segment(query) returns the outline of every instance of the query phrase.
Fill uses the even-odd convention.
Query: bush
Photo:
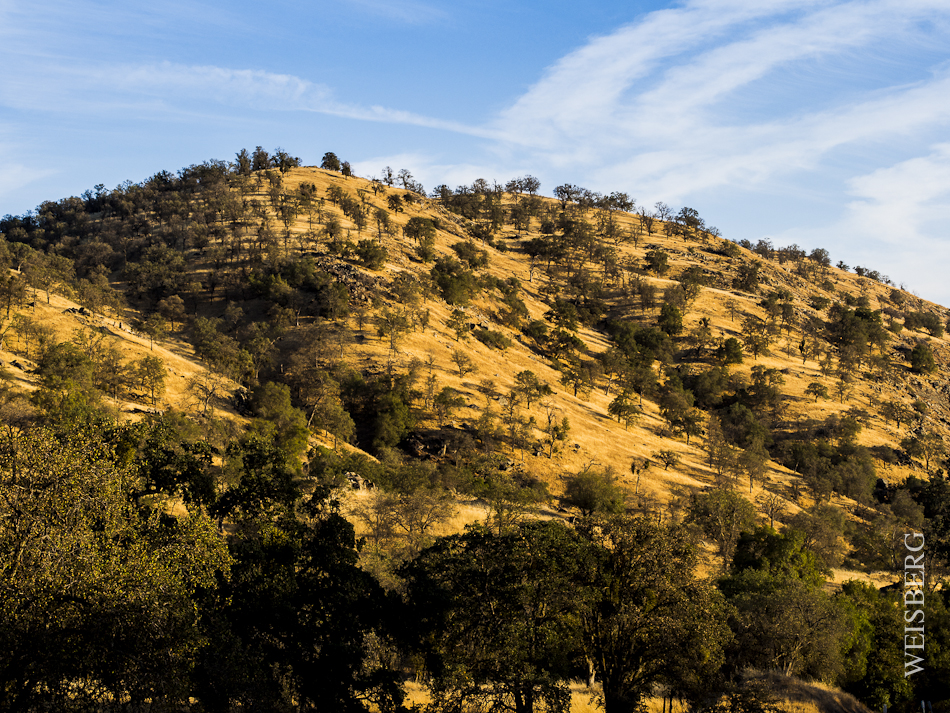
[[[666,363],[672,361],[673,355],[673,342],[667,333],[656,327],[641,327],[633,322],[617,321],[608,324],[608,330],[617,346],[632,363],[639,366],[646,366],[657,360]]]
[[[669,254],[662,250],[654,249],[646,253],[645,267],[660,277],[669,270]]]
[[[474,336],[485,345],[496,349],[505,350],[512,346],[512,341],[506,336],[500,332],[494,330],[480,329],[475,331]]]
[[[388,257],[388,253],[385,248],[373,240],[364,239],[359,241],[355,249],[355,252],[360,263],[369,269],[378,270],[384,266]]]
[[[683,318],[682,313],[678,307],[673,304],[668,303],[663,305],[658,322],[658,326],[665,332],[672,337],[677,335],[683,330]]]
[[[414,216],[407,223],[403,229],[404,236],[417,242],[421,242],[425,238],[435,239],[436,235],[437,224],[431,219]]]
[[[476,269],[487,267],[489,263],[489,257],[487,251],[480,249],[471,241],[462,241],[451,246],[461,260],[468,264],[469,268]]]
[[[723,255],[730,258],[738,258],[742,255],[739,245],[729,241],[725,241],[720,252]]]
[[[419,258],[425,263],[432,261],[436,256],[436,252],[434,247],[435,239],[430,236],[426,236],[421,238],[416,247],[416,252]]]
[[[623,491],[609,472],[586,471],[571,476],[567,479],[563,501],[567,505],[579,508],[584,516],[588,517],[596,513],[618,513],[623,509],[624,497]]]
[[[914,372],[920,374],[932,372],[936,370],[936,365],[932,349],[926,342],[919,342],[912,350],[910,356],[911,367]]]
[[[547,339],[549,332],[549,328],[546,322],[542,320],[534,320],[524,328],[523,332],[537,344],[539,345],[543,345]]]
[[[943,324],[937,314],[921,311],[919,312],[906,312],[904,318],[904,326],[909,329],[919,330],[924,329],[932,336],[937,338],[942,337],[944,330]]]
[[[716,351],[716,356],[722,364],[726,365],[742,363],[743,359],[742,347],[740,341],[734,337],[729,337]]]
[[[737,275],[733,280],[732,284],[733,288],[747,292],[754,293],[757,291],[760,277],[758,264],[746,262],[741,264],[738,269]]]
[[[478,277],[472,272],[464,268],[461,263],[451,257],[440,257],[436,262],[430,273],[441,293],[443,299],[449,304],[465,305],[478,293],[480,287]]]

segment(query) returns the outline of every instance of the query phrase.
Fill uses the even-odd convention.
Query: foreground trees
[[[462,535],[444,538],[423,553],[404,570],[413,618],[419,625],[418,647],[425,653],[427,668],[433,677],[433,694],[439,704],[451,708],[476,702],[491,708],[502,707],[521,713],[530,713],[542,701],[547,711],[568,712],[571,694],[566,684],[572,662],[580,653],[580,619],[584,598],[576,589],[583,560],[583,543],[574,532],[554,522],[526,524],[509,534],[495,535],[483,527],[471,527]]]
[[[737,544],[730,574],[721,581],[720,586],[734,608],[732,625],[736,635],[734,658],[737,663],[764,669],[777,669],[788,675],[806,675],[833,681],[843,671],[844,637],[850,627],[844,612],[822,588],[827,574],[815,553],[805,546],[804,533],[789,528],[780,534],[769,528],[760,527],[753,532],[744,532]]]
[[[496,536],[483,527],[470,527],[464,534],[442,539],[403,570],[412,619],[421,625],[414,645],[425,655],[437,704],[453,711],[463,705],[510,709],[520,713],[529,713],[543,704],[546,710],[568,711],[570,700],[566,679],[592,673],[603,683],[603,703],[607,713],[627,713],[638,710],[657,682],[667,683],[684,699],[701,695],[701,683],[717,672],[723,660],[723,647],[729,640],[723,598],[709,585],[696,580],[696,554],[683,529],[668,529],[644,519],[621,516],[587,524],[581,535],[556,522],[532,522],[506,534]]]
[[[119,465],[111,448],[92,439],[78,437],[58,438],[44,428],[6,438],[0,444],[0,679],[0,708],[7,710],[84,710],[123,700],[136,704],[147,700],[187,698],[188,672],[201,637],[195,610],[199,589],[214,586],[216,572],[227,572],[228,556],[211,522],[199,514],[173,520],[137,504],[131,496],[135,489],[131,471]]]
[[[167,420],[155,424],[84,431],[65,436],[38,427],[0,437],[0,707],[4,710],[169,710],[197,699],[204,711],[230,711],[236,703],[255,710],[319,709],[362,712],[370,702],[386,711],[398,707],[402,695],[393,671],[369,660],[386,634],[390,601],[374,578],[359,567],[355,533],[323,487],[303,500],[282,486],[290,469],[278,437],[258,434],[236,445],[230,458],[240,460],[240,481],[209,507],[230,514],[231,535],[227,540],[204,511],[214,498],[214,487],[205,481],[211,464],[200,442],[185,441],[176,424]],[[191,512],[173,517],[166,514],[165,497],[181,497]]]
[[[603,702],[606,713],[630,713],[641,710],[644,698],[651,695],[655,683],[664,682],[683,698],[692,701],[704,693],[702,686],[717,672],[723,661],[723,647],[730,639],[723,596],[710,585],[699,581],[696,576],[696,554],[683,528],[665,528],[646,519],[622,517],[608,521],[591,530],[593,591],[583,617],[583,632],[585,649],[603,686]]]
[[[211,593],[203,614],[203,630],[209,640],[200,653],[196,683],[198,697],[209,711],[230,711],[236,703],[255,710],[301,710],[364,711],[369,701],[387,710],[398,706],[403,697],[394,674],[370,663],[375,640],[382,637],[387,616],[387,598],[373,576],[357,567],[358,553],[352,525],[341,516],[327,489],[320,488],[301,506],[302,522],[286,511],[283,517],[247,520],[228,544],[233,561],[231,578]]]
[[[194,425],[174,414],[132,426],[101,425],[63,436],[39,426],[7,430],[0,446],[0,708],[17,710],[168,709],[196,702],[204,709],[398,711],[403,697],[398,678],[414,663],[430,677],[435,710],[568,711],[570,679],[599,680],[606,713],[633,713],[662,685],[669,694],[703,709],[741,667],[775,668],[843,683],[878,703],[908,698],[912,688],[891,675],[901,623],[898,610],[874,592],[852,586],[836,597],[822,591],[828,560],[805,518],[795,518],[781,535],[743,519],[747,502],[725,490],[695,495],[687,518],[716,541],[731,567],[715,588],[695,576],[696,555],[689,526],[666,526],[592,506],[574,529],[558,522],[497,520],[494,530],[475,525],[461,534],[434,540],[426,535],[437,496],[406,493],[392,525],[407,531],[406,565],[383,586],[360,563],[360,545],[349,522],[343,518],[314,457],[306,495],[292,435],[297,416],[285,413],[282,389],[263,389],[252,398],[257,412],[273,411],[270,429],[254,423],[242,439],[231,442],[219,464]],[[946,480],[911,483],[929,518],[944,510]],[[947,668],[940,652],[913,690],[941,691]],[[942,593],[928,600],[927,622],[947,621]],[[927,540],[934,555],[944,552],[945,532],[928,528]],[[223,517],[229,533],[226,537],[204,511]],[[931,652],[948,650],[937,632]],[[172,499],[181,514],[173,518],[165,512]]]

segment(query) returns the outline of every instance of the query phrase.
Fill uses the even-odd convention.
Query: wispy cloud
[[[0,197],[4,196],[16,189],[33,182],[39,181],[49,176],[53,175],[55,171],[37,168],[24,165],[20,163],[12,162],[0,164]]]
[[[807,195],[810,185],[822,181],[830,193],[821,200],[840,202],[837,215],[821,228],[776,229],[775,234],[807,244],[846,247],[875,269],[888,264],[906,280],[917,274],[930,292],[950,299],[937,268],[913,268],[923,250],[950,258],[950,242],[941,226],[947,225],[950,172],[947,145],[929,143],[950,131],[950,73],[947,69],[950,8],[943,0],[808,1],[793,0],[758,3],[723,0],[695,0],[677,8],[654,12],[606,36],[595,37],[548,68],[536,83],[489,124],[504,138],[494,146],[500,160],[537,166],[537,170],[604,190],[624,189],[643,199],[690,202],[702,195],[731,195],[733,211],[758,193],[775,194],[785,189]],[[899,245],[901,257],[890,256]]]
[[[427,3],[410,0],[402,0],[396,3],[389,0],[345,0],[346,3],[376,15],[408,24],[418,25],[444,21],[449,18],[449,13],[443,9]]]
[[[760,192],[776,195],[785,188],[805,194],[819,178],[842,208],[822,234],[854,237],[880,226],[921,244],[936,240],[947,151],[942,142],[950,129],[950,9],[945,0],[689,0],[679,5],[647,14],[609,34],[593,37],[539,73],[537,81],[501,111],[464,123],[355,97],[320,81],[323,77],[227,66],[226,59],[214,63],[70,61],[51,53],[28,55],[29,45],[22,37],[17,50],[0,47],[0,61],[11,65],[0,81],[0,105],[39,112],[159,118],[205,116],[261,118],[288,112],[309,112],[348,119],[432,129],[479,140],[463,142],[467,156],[445,144],[408,147],[390,161],[413,171],[424,182],[464,183],[478,176],[502,179],[528,171],[548,180],[569,180],[602,190],[627,190],[643,201],[692,202],[698,196],[731,195],[736,204]],[[380,0],[344,0],[353,9],[404,23],[438,23],[448,17],[436,0],[412,0],[396,4]],[[357,162],[357,169],[373,174],[387,161],[385,157]],[[0,16],[19,4],[0,0]],[[915,171],[931,178],[926,186],[914,180]],[[898,216],[916,210],[913,225]],[[907,196],[898,187],[916,186]]]
[[[943,2],[810,2],[736,3],[701,0],[678,9],[658,11],[605,37],[595,38],[551,67],[542,79],[493,122],[514,154],[527,151],[556,166],[577,166],[610,179],[623,172],[667,191],[674,182],[680,194],[735,181],[758,181],[771,174],[813,166],[822,155],[845,144],[876,139],[948,120],[947,79],[942,75],[907,86],[880,88],[881,94],[836,103],[834,95],[824,97],[823,106],[806,108],[819,97],[790,97],[772,82],[778,71],[828,71],[837,59],[848,59],[885,41],[891,45],[917,41],[920,21],[950,14]],[[758,119],[734,112],[729,103],[771,94],[771,102],[793,105],[768,107]]]
[[[932,238],[934,228],[939,227],[942,233],[950,223],[950,143],[940,143],[933,146],[930,154],[902,161],[849,180],[850,191],[856,199],[848,204],[848,221],[864,235],[872,235],[878,240],[900,245],[909,236],[920,240],[947,243],[945,236],[942,240]]]
[[[17,150],[16,142],[10,140],[11,130],[7,125],[0,125],[0,153],[0,199],[25,185],[41,180],[56,173],[51,168],[28,165],[22,162],[22,152]]]
[[[833,247],[836,256],[878,271],[928,297],[946,304],[950,303],[950,291],[946,279],[946,266],[950,261],[950,241],[947,236],[946,225],[950,224],[950,143],[939,143],[930,147],[927,154],[903,160],[847,180],[847,201],[840,217],[826,225],[808,229],[794,227],[778,232],[772,237],[779,244],[799,243],[809,246]]]
[[[407,111],[380,106],[364,106],[338,101],[331,87],[292,75],[249,69],[235,69],[213,66],[198,66],[164,62],[156,64],[136,65],[108,65],[69,67],[53,64],[5,82],[0,87],[0,102],[11,107],[57,112],[100,112],[110,109],[142,109],[151,112],[192,112],[198,102],[203,112],[214,113],[214,106],[258,110],[272,112],[305,111],[359,120],[413,125],[476,136],[491,137],[497,135],[491,130],[425,116]]]

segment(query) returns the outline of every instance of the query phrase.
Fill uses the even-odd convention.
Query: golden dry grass
[[[763,682],[768,690],[774,694],[778,700],[780,707],[788,713],[870,713],[870,709],[851,695],[831,686],[818,682],[805,682],[799,679],[774,672],[756,675],[755,678]]]
[[[391,355],[388,340],[377,338],[371,325],[365,325],[362,339],[345,344],[344,357],[354,368],[379,371],[391,360],[402,370],[414,359],[431,360],[439,385],[457,388],[467,402],[452,419],[458,424],[474,422],[486,404],[478,383],[489,378],[501,393],[513,386],[516,373],[530,369],[557,392],[547,400],[560,417],[567,416],[572,427],[565,447],[552,458],[512,452],[509,456],[558,495],[565,476],[586,467],[611,468],[632,495],[636,488],[629,470],[632,458],[650,457],[657,450],[670,449],[682,456],[679,464],[666,470],[654,465],[643,477],[635,501],[654,501],[668,518],[678,495],[714,482],[700,438],[693,438],[688,446],[681,437],[668,437],[656,405],[646,400],[642,420],[628,429],[610,418],[606,410],[614,394],[604,394],[602,387],[580,398],[559,383],[560,375],[548,361],[538,356],[519,332],[491,323],[491,328],[506,334],[514,345],[502,353],[472,339],[458,342],[446,322],[453,308],[434,298],[422,305],[432,311],[429,330],[409,333]],[[897,367],[904,375],[898,387],[861,380],[845,402],[807,398],[805,390],[811,381],[820,381],[833,390],[833,379],[821,375],[817,361],[801,362],[797,348],[800,334],[779,337],[771,354],[732,369],[747,378],[753,366],[762,365],[783,370],[787,425],[820,418],[858,406],[869,412],[859,443],[896,445],[903,434],[879,417],[868,401],[925,399],[931,406],[929,425],[946,434],[950,405],[940,391],[945,384],[950,348],[946,339],[931,339],[940,370],[934,377],[907,376],[906,367]],[[148,339],[127,330],[134,313],[80,318],[63,311],[78,306],[55,293],[48,307],[41,292],[32,316],[54,329],[59,339],[67,339],[78,329],[100,330],[103,337],[119,347],[130,362],[149,353],[160,355],[168,367],[168,388],[158,408],[176,407],[196,413],[196,400],[188,384],[193,377],[207,373],[185,341],[164,340],[150,349]],[[671,277],[690,266],[699,266],[723,277],[721,283],[728,283],[741,261],[709,251],[723,242],[713,237],[705,243],[655,233],[641,238],[638,247],[629,242],[617,246],[620,263],[641,264],[648,249],[661,248],[670,253]],[[833,268],[828,271],[835,294],[795,274],[791,265],[762,260],[765,290],[786,289],[794,295],[799,316],[818,315],[807,304],[811,295],[866,294],[874,307],[885,304],[890,287]],[[706,316],[717,339],[739,336],[741,313],[762,315],[758,297],[719,287],[706,287],[685,316],[687,331]],[[510,248],[504,252],[483,245],[490,255],[490,273],[500,278],[518,277],[531,318],[539,318],[548,310],[543,289],[548,283],[538,270],[530,280],[526,258],[517,250],[518,240],[538,235],[536,219],[527,235],[519,235],[506,226],[497,240]],[[446,211],[432,200],[422,199],[391,218],[401,227],[413,216],[437,217],[441,222],[435,245],[436,253],[454,255],[449,246],[467,236],[468,221]],[[370,208],[387,207],[385,195],[374,196],[367,181],[306,166],[284,174],[284,191],[293,189],[303,182],[315,183],[321,196],[333,184],[353,194],[363,189]],[[771,461],[767,481],[748,490],[748,483],[737,485],[752,502],[768,492],[781,496],[784,512],[778,523],[812,502],[792,495],[797,475]],[[379,236],[390,260],[381,271],[358,270],[385,283],[400,271],[424,274],[430,267],[419,262],[409,240]],[[473,322],[492,322],[495,303],[484,295],[465,308]],[[578,332],[593,355],[609,347],[604,335],[588,328]],[[450,358],[454,349],[463,349],[476,369],[461,379]],[[359,236],[353,224],[328,202],[325,209],[337,217],[353,238],[378,236],[372,223]],[[484,510],[475,505],[462,505],[451,527],[485,517]],[[616,314],[639,320],[644,315],[621,295],[616,295]],[[910,468],[889,467],[882,474],[898,483],[914,471]],[[31,389],[32,378],[26,371],[8,368],[17,384]],[[909,347],[921,335],[904,331],[891,345]],[[621,228],[631,229],[640,219],[631,213],[618,216]],[[296,236],[306,233],[308,218],[301,214],[292,228]],[[128,415],[149,405],[125,401],[118,407]],[[8,365],[15,357],[28,368],[20,352],[4,351],[0,357]],[[529,411],[540,424],[546,420],[543,406],[536,404]],[[16,351],[16,330],[9,330],[3,346]],[[660,287],[672,284],[670,279],[644,277]],[[728,304],[731,299],[739,306],[734,322]],[[251,193],[266,204],[263,187],[258,193]],[[331,445],[317,433],[313,442]],[[853,504],[841,501],[846,511],[853,511]],[[387,188],[388,193],[405,194],[401,189]],[[742,261],[755,258],[743,250]],[[210,309],[224,309],[220,301]],[[431,419],[422,426],[438,426]],[[224,408],[230,419],[240,419]]]
[[[136,333],[131,325],[131,315],[101,314],[81,315],[67,310],[78,310],[80,304],[53,292],[47,305],[44,293],[39,293],[32,308],[21,308],[13,314],[23,314],[51,330],[55,341],[67,341],[77,339],[80,333],[85,333],[85,339],[101,340],[103,347],[113,347],[119,350],[126,365],[149,355],[158,356],[166,366],[166,391],[154,406],[144,394],[137,400],[121,400],[114,404],[128,419],[140,418],[139,412],[155,409],[162,410],[171,407],[193,412],[197,410],[197,399],[189,385],[195,377],[211,376],[207,368],[195,360],[192,348],[187,342],[172,338],[151,342],[147,336]],[[26,343],[16,329],[13,316],[2,325],[7,329],[0,353],[0,358],[17,387],[29,391],[36,389],[35,380],[30,373],[36,365],[26,354]],[[234,419],[237,413],[227,406],[226,399],[239,385],[219,377],[213,377],[221,382],[221,398],[215,400],[219,415]],[[13,362],[19,363],[22,368],[14,366]]]
[[[779,708],[786,713],[871,713],[869,709],[848,693],[819,682],[807,682],[775,672],[761,674],[753,673],[748,678],[765,684],[767,690],[772,693]],[[590,689],[584,684],[575,681],[571,686],[571,713],[597,713],[603,710],[597,701],[599,688]],[[679,700],[670,701],[659,697],[646,699],[644,707],[646,713],[686,713],[688,706]],[[405,686],[407,695],[406,706],[425,705],[432,702],[425,685],[409,681]]]

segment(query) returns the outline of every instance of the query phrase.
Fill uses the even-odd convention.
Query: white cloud
[[[849,183],[851,192],[858,199],[848,204],[849,222],[877,239],[903,246],[908,238],[918,241],[928,239],[934,226],[938,225],[945,230],[950,223],[950,143],[935,144],[930,155],[912,158],[852,179]]]
[[[587,45],[567,55],[546,71],[541,80],[499,117],[498,124],[509,140],[520,144],[553,148],[560,144],[567,134],[599,135],[602,125],[616,123],[618,113],[631,104],[625,96],[630,89],[650,81],[652,73],[662,68],[662,63],[694,48],[706,45],[736,25],[770,15],[775,11],[808,4],[799,2],[750,3],[694,2],[684,8],[663,10],[651,13],[641,21],[624,27],[609,35],[592,39]],[[643,118],[632,118],[634,125]]]
[[[941,75],[898,87],[879,86],[880,94],[838,99],[832,94],[800,98],[784,93],[775,72],[821,73],[834,70],[835,62],[872,54],[877,43],[886,42],[891,47],[924,42],[916,25],[925,19],[945,19],[950,8],[940,2],[899,3],[883,0],[876,2],[783,2],[767,3],[693,2],[680,9],[658,11],[607,36],[596,38],[554,64],[537,83],[492,123],[504,137],[510,156],[532,156],[535,162],[573,170],[600,182],[634,181],[649,192],[667,192],[680,196],[718,186],[754,184],[775,175],[814,168],[831,150],[864,141],[873,141],[947,123],[950,107],[947,76]],[[756,99],[766,91],[776,95],[756,119],[733,109],[735,98]],[[847,86],[849,80],[870,78],[843,76],[836,87]],[[795,108],[800,104],[819,103],[819,108]]]
[[[384,165],[411,170],[424,185],[470,183],[476,176],[494,180],[532,172],[544,181],[569,180],[602,190],[626,190],[643,201],[692,202],[697,195],[730,193],[736,206],[761,192],[775,195],[785,188],[806,194],[819,179],[830,190],[826,203],[841,205],[840,216],[821,229],[772,231],[803,243],[833,247],[830,239],[848,241],[870,266],[910,264],[911,257],[881,259],[890,244],[943,255],[948,154],[947,145],[929,146],[950,129],[950,71],[939,63],[950,57],[950,6],[943,0],[689,0],[680,6],[650,13],[608,35],[594,37],[550,66],[523,95],[482,125],[471,125],[339,97],[332,87],[304,77],[261,70],[166,62],[121,65],[80,63],[0,49],[0,59],[11,66],[0,80],[0,104],[39,111],[165,117],[178,115],[247,116],[239,110],[312,112],[349,119],[422,127],[482,139],[481,152],[462,156],[458,146],[472,146],[453,137],[455,146],[438,155],[431,140],[423,149],[355,162],[354,168],[363,175],[378,174]],[[380,0],[345,0],[361,10],[405,22],[432,22],[446,17],[433,0],[395,4]],[[8,167],[0,178],[0,188],[23,177]],[[0,0],[0,18],[16,5]]]
[[[52,170],[39,169],[16,163],[5,163],[0,166],[0,198],[1,198],[26,185],[46,178],[56,173]]]
[[[848,180],[848,193],[852,198],[844,207],[840,218],[826,225],[810,229],[790,228],[772,236],[776,244],[798,243],[808,247],[834,247],[833,258],[842,257],[852,265],[859,264],[889,276],[892,280],[943,304],[950,304],[950,286],[946,278],[946,267],[950,262],[950,242],[946,226],[950,224],[950,143],[940,143],[931,147],[927,155],[913,157]]]
[[[56,112],[103,112],[109,110],[145,110],[151,113],[192,113],[196,110],[213,115],[215,105],[267,111],[305,111],[367,121],[412,125],[484,137],[495,136],[493,131],[381,106],[362,106],[338,101],[330,87],[291,75],[258,70],[162,63],[142,65],[110,65],[67,67],[51,64],[0,84],[0,102],[10,107]]]
[[[8,127],[0,125],[0,135],[3,135],[3,140],[0,144],[0,200],[10,196],[29,184],[43,179],[55,174],[57,172],[49,168],[27,165],[22,162],[22,151],[18,150],[15,141],[11,140],[14,132]]]

